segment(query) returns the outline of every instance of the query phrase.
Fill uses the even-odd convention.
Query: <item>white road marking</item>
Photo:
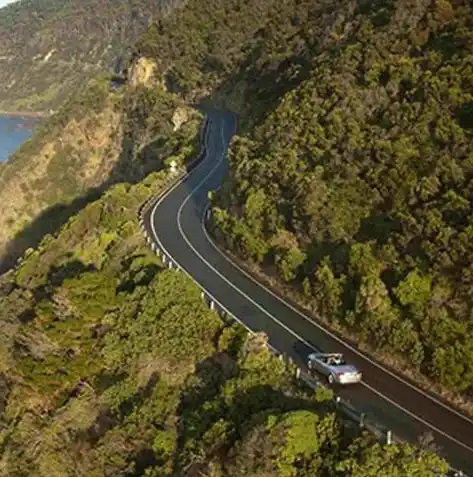
[[[440,400],[413,384],[376,362],[356,348],[352,346],[322,326],[315,322],[274,292],[269,288],[255,279],[254,277],[223,253],[210,237],[204,225],[204,232],[208,240],[214,249],[228,262],[236,268],[254,283],[266,291],[279,301],[283,303],[290,309],[312,325],[316,327],[360,357],[409,387],[449,411],[473,425],[473,419],[465,415],[453,408],[447,405]],[[210,204],[208,204],[205,210],[210,210]]]
[[[275,298],[312,325],[321,330],[326,334],[363,359],[402,383],[408,386],[415,391],[421,394],[469,423],[473,425],[473,420],[452,408],[401,377],[397,375],[373,360],[353,346],[343,340],[333,333],[305,315],[262,283],[256,280],[253,276],[232,260],[218,247],[210,236],[205,226],[205,222],[202,222],[202,228],[207,240],[216,251],[228,262],[242,273],[253,282],[262,288]],[[205,210],[210,209],[210,204],[208,204]]]
[[[223,126],[220,130],[224,150],[220,158],[206,175],[189,193],[179,208],[177,216],[177,223],[179,231],[187,244],[197,257],[227,284],[250,302],[272,320],[295,337],[312,349],[318,351],[312,345],[271,314],[244,292],[237,287],[209,263],[192,244],[184,232],[180,221],[183,209],[188,202],[223,162],[225,155],[225,139],[223,133]],[[207,238],[213,247],[223,255],[225,259],[238,269],[255,283],[287,306],[312,325],[318,328],[337,341],[364,359],[421,394],[473,424],[473,421],[447,406],[428,394],[414,386],[370,359],[329,331],[320,326],[266,287],[258,282],[240,267],[229,260],[210,239],[203,222],[207,208],[203,212],[201,219],[201,224]],[[467,450],[473,452],[472,448],[416,415],[369,385],[362,380],[361,384],[371,391],[403,412],[434,431]],[[207,161],[207,156],[197,167],[181,180],[176,183],[154,206],[151,216],[151,225],[155,238],[164,251],[169,254],[162,244],[157,235],[154,225],[154,218],[157,207],[186,179]],[[184,271],[184,266],[180,265]],[[208,139],[207,133],[206,144]]]

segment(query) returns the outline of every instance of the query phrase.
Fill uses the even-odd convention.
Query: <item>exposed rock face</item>
[[[174,131],[175,131],[179,130],[182,125],[188,121],[190,116],[190,112],[189,108],[182,107],[178,107],[175,111],[172,118],[172,122],[174,127]]]
[[[110,82],[104,79],[94,80],[64,108],[47,121],[45,130],[40,131],[13,156],[11,160],[0,167],[0,200],[3,205],[0,217],[0,273],[11,267],[27,248],[34,247],[45,234],[54,233],[69,217],[113,183],[124,181],[132,181],[163,166],[160,157],[173,151],[161,151],[161,138],[184,127],[199,114],[191,107],[185,105],[182,99],[166,91],[157,72],[159,65],[154,61],[140,56],[130,67],[128,77],[130,82],[118,89],[110,87]],[[176,164],[180,164],[189,150],[185,149],[181,156],[172,157]]]
[[[144,57],[141,57],[132,65],[130,73],[130,85],[133,87],[140,85],[150,86],[154,84],[155,74],[157,69],[157,65],[154,61]]]

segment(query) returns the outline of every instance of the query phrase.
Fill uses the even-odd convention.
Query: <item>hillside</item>
[[[6,271],[28,247],[36,246],[43,234],[53,232],[73,214],[115,182],[123,180],[138,180],[151,170],[162,167],[159,157],[164,151],[159,150],[160,138],[166,136],[174,127],[173,117],[180,123],[181,110],[185,116],[192,115],[184,102],[198,98],[224,82],[245,58],[245,42],[266,24],[269,15],[274,15],[277,2],[273,0],[259,4],[234,1],[224,3],[225,9],[221,8],[218,2],[206,4],[205,8],[198,2],[192,2],[184,9],[175,11],[145,33],[130,54],[130,60],[125,64],[128,83],[118,88],[114,88],[108,75],[97,76],[76,90],[64,104],[8,162],[0,167],[0,201],[6,205],[0,215],[0,271]],[[229,57],[227,70],[214,69],[213,57]],[[223,40],[211,43],[206,39],[210,34]],[[239,24],[246,25],[244,30],[238,31]],[[280,16],[287,14],[286,9]]]
[[[51,109],[56,110],[78,86],[97,73],[114,71],[121,68],[128,55],[128,48],[150,24],[183,2],[179,0],[132,0],[125,2],[117,0],[86,0],[81,2],[54,0],[22,0],[0,9],[0,111],[38,111],[47,112]]]
[[[18,268],[0,280],[0,475],[5,477],[120,476],[152,477],[209,475],[222,476],[290,476],[367,477],[373,469],[383,468],[385,477],[442,477],[448,466],[426,448],[376,443],[371,436],[342,421],[330,393],[303,388],[296,379],[294,366],[288,366],[271,355],[262,336],[249,337],[237,324],[225,323],[202,301],[199,289],[180,272],[167,269],[147,246],[137,221],[140,204],[166,186],[166,172],[157,172],[135,185],[123,183],[115,186],[68,221],[55,236],[46,236],[36,250],[27,251]],[[186,161],[197,152],[178,132],[166,140]]]
[[[471,11],[466,1],[372,2],[293,0],[189,0],[184,7],[161,19],[141,36],[127,64],[127,84],[113,89],[109,75],[94,76],[59,109],[8,163],[0,167],[0,226],[4,268],[22,256],[18,266],[0,278],[0,476],[208,476],[367,477],[441,476],[445,465],[424,446],[382,446],[342,420],[329,394],[300,387],[293,370],[271,356],[262,339],[249,337],[236,325],[226,324],[204,306],[198,289],[180,273],[166,268],[148,249],[137,224],[138,207],[166,185],[166,165],[171,157],[185,163],[195,155],[202,116],[187,105],[195,99],[239,112],[240,133],[231,146],[231,172],[213,207],[220,240],[251,265],[256,264],[293,294],[302,289],[306,304],[335,327],[369,343],[378,342],[377,353],[399,361],[400,352],[411,360],[409,365],[451,391],[470,392],[460,381],[471,383],[469,361],[457,362],[471,347],[466,291],[470,261],[468,254],[471,72]],[[455,249],[458,260],[445,267],[442,260]],[[458,248],[448,245],[458,232]]]
[[[221,2],[214,0],[204,9],[197,0],[150,28],[138,43],[137,52],[156,61],[166,88],[191,99],[200,97],[240,113],[240,137],[233,143],[229,178],[214,206],[216,221],[226,246],[271,279],[279,279],[279,289],[293,296],[309,310],[377,356],[473,412],[471,367],[472,347],[469,237],[471,225],[471,179],[473,96],[472,70],[473,14],[467,0],[415,3],[404,0],[388,2],[340,2],[335,10],[330,1]]]
[[[0,199],[4,205],[0,218],[0,271],[4,271],[15,263],[16,259],[28,248],[36,245],[44,234],[54,232],[72,215],[115,183],[124,180],[131,182],[138,181],[151,171],[165,167],[162,157],[170,152],[168,143],[162,142],[175,128],[180,129],[184,135],[189,134],[188,121],[195,117],[195,110],[185,105],[180,98],[161,89],[150,87],[147,72],[147,62],[137,60],[129,71],[131,84],[115,90],[107,77],[96,77],[74,94],[58,112],[37,129],[36,134],[19,149],[0,169]]]
[[[235,139],[230,152],[231,171],[214,210],[221,237],[228,248],[259,267],[267,276],[278,279],[280,287],[333,327],[349,335],[394,366],[398,366],[453,399],[462,399],[470,410],[473,394],[471,300],[473,210],[472,206],[473,150],[473,14],[468,1],[442,1],[418,3],[404,1],[368,3],[356,8],[352,2],[341,2],[340,10],[332,11],[333,29],[310,49],[302,40],[299,49],[311,54],[310,72],[296,89],[290,90],[257,127]],[[312,18],[316,26],[325,11],[322,3],[313,7]],[[307,24],[299,28],[299,39],[307,29]],[[281,48],[286,42],[285,35],[279,35]]]

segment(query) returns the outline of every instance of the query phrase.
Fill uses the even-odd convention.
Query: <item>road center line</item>
[[[189,193],[179,208],[176,218],[179,232],[189,247],[199,259],[226,283],[271,319],[296,338],[312,349],[318,351],[313,346],[266,310],[259,304],[236,286],[209,263],[198,251],[189,240],[182,227],[181,220],[183,209],[189,201],[208,180],[223,162],[226,153],[225,142],[222,124],[220,130],[223,148],[223,152],[216,163],[205,176]],[[370,359],[329,331],[320,326],[266,287],[258,282],[240,267],[223,254],[210,238],[204,224],[206,207],[203,212],[201,219],[201,225],[208,241],[228,262],[259,286],[268,292],[312,325],[318,328],[350,350],[377,367],[421,394],[473,424],[472,420],[452,409],[378,364]],[[369,390],[419,422],[458,445],[473,453],[473,449],[462,442],[421,418],[364,382],[360,383]],[[169,252],[163,246],[157,235],[154,224],[155,213],[160,203],[172,193],[184,180],[188,178],[207,161],[210,156],[207,149],[205,159],[182,180],[178,182],[155,204],[151,216],[151,227],[156,240],[164,251],[170,256]],[[205,138],[207,147],[209,134]],[[183,264],[178,265],[183,268]]]

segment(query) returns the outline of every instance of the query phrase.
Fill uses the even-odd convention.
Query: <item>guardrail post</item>
[[[212,300],[210,300],[210,310],[214,310],[215,308],[215,302]]]
[[[172,260],[169,260],[168,267],[170,269],[174,268],[173,267],[173,265]]]
[[[365,417],[365,413],[361,413],[360,418],[360,422],[359,424],[362,429],[364,426]]]
[[[163,254],[162,259],[163,264],[166,265],[167,261],[167,258],[165,254]]]
[[[151,246],[152,251],[155,251],[156,247],[155,243],[153,242],[152,241]]]
[[[282,354],[280,354],[278,358],[281,362],[284,362],[284,355]]]
[[[298,366],[298,368],[296,368],[296,378],[299,379],[301,374],[301,370]]]
[[[386,434],[386,444],[391,445],[392,443],[392,431],[390,430],[388,430]]]
[[[155,250],[157,256],[159,257],[161,256],[161,252],[159,248],[156,248],[156,252]]]
[[[202,290],[201,295],[201,299],[204,300],[205,300],[205,294]]]

